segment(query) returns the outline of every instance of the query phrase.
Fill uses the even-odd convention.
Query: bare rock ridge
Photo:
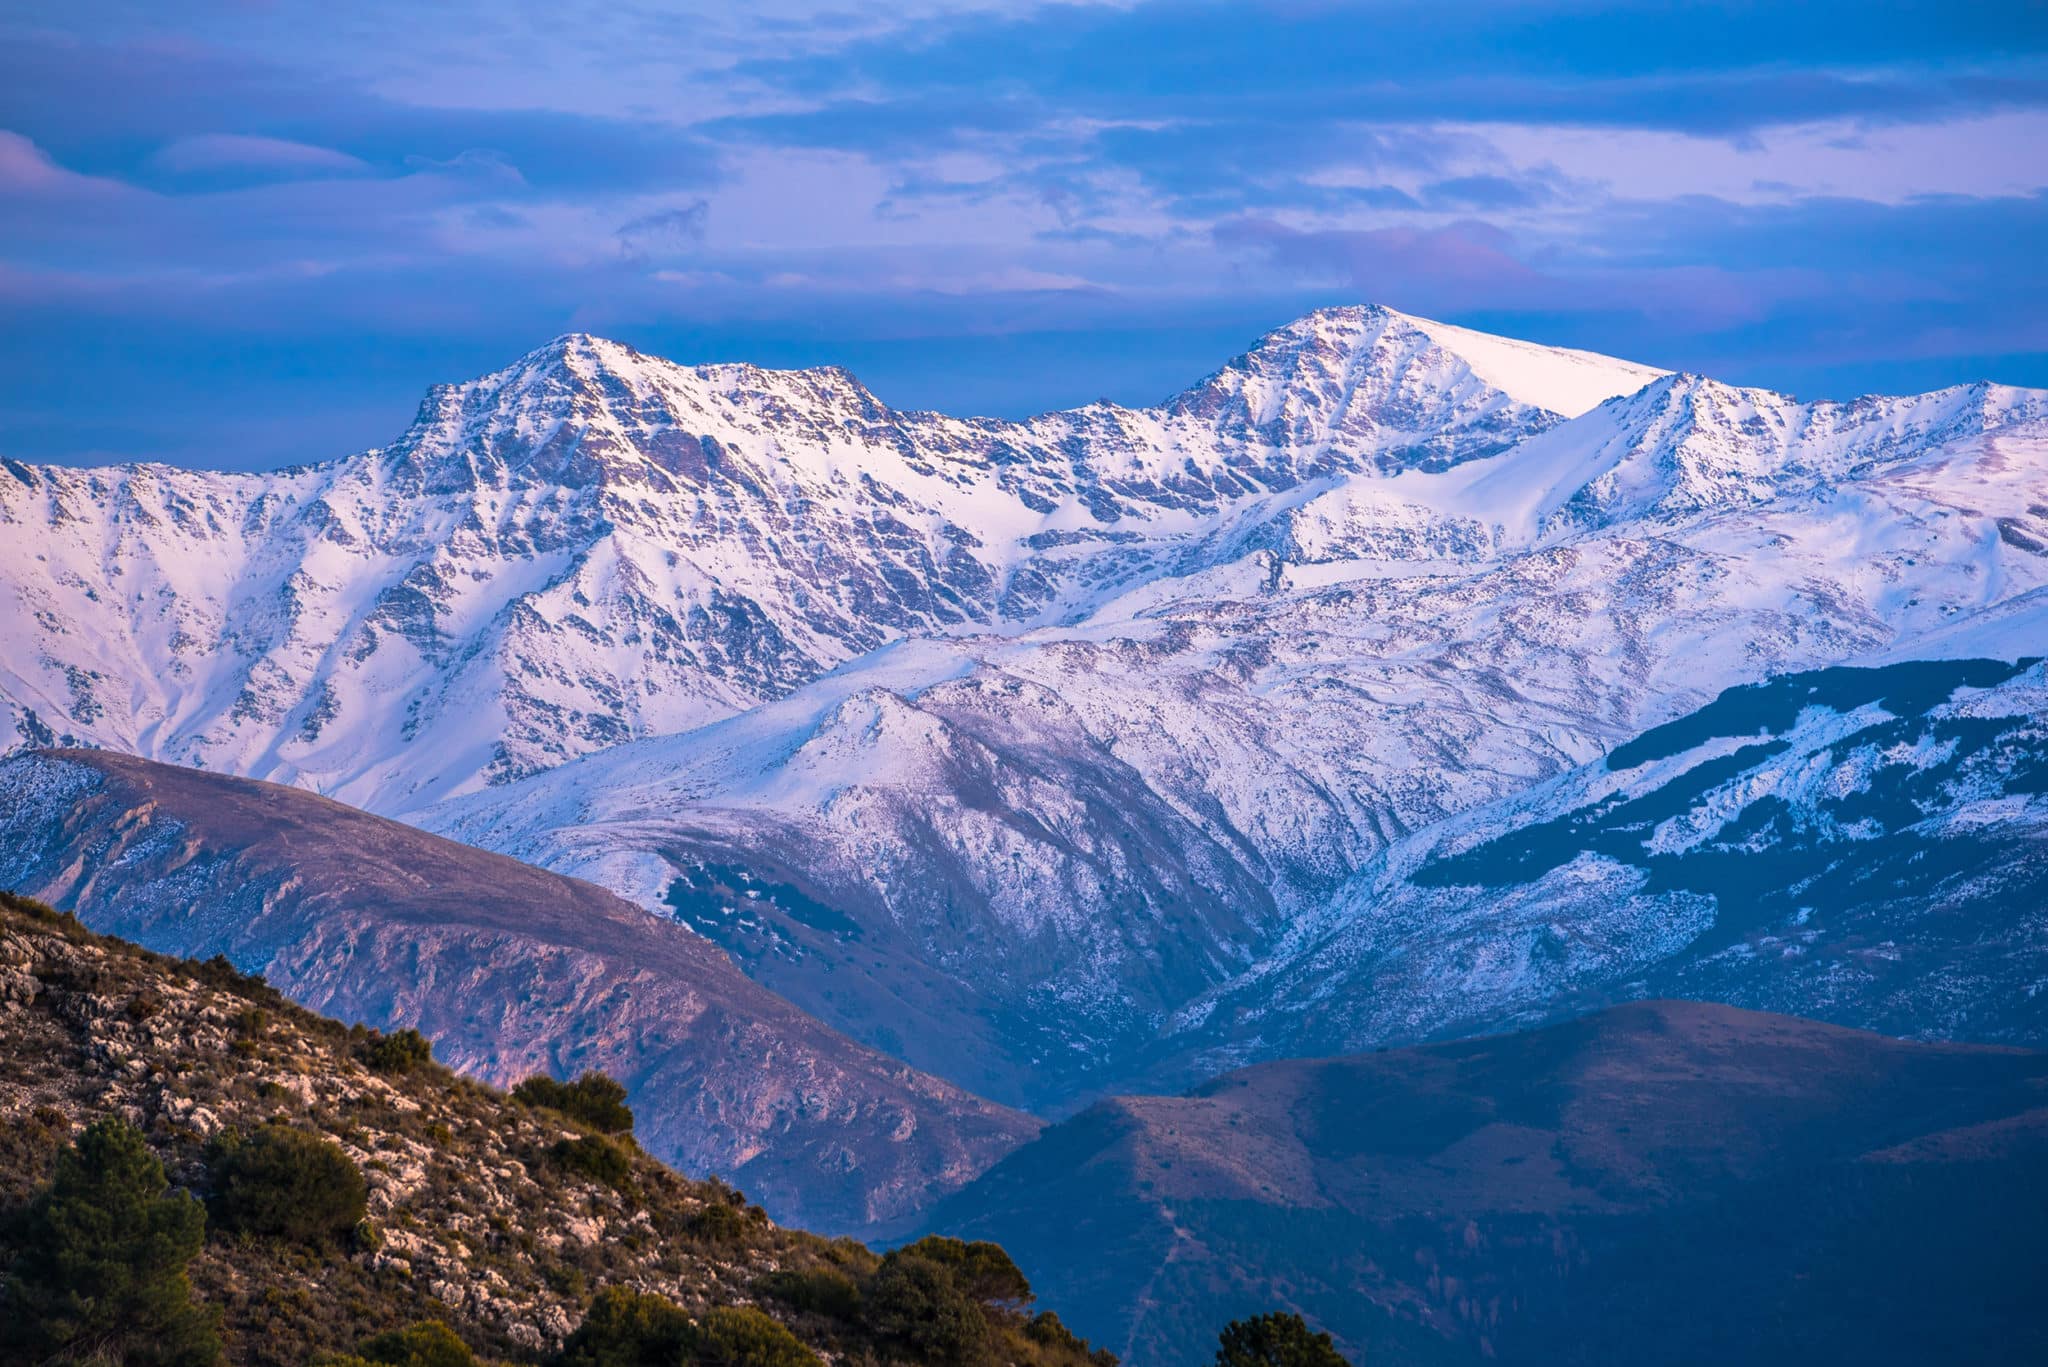
[[[1723,1006],[1661,1000],[1618,1007],[1536,1031],[1315,1061],[1267,1063],[1219,1077],[1185,1096],[1114,1098],[1050,1129],[933,1212],[936,1227],[1002,1242],[1075,1324],[1138,1367],[1198,1362],[1217,1326],[1252,1307],[1291,1306],[1334,1333],[1354,1361],[1407,1364],[1601,1364],[1813,1361],[2026,1363],[2048,1351],[2048,1333],[2034,1308],[2048,1277],[2048,1054],[1991,1047],[1919,1044]]]
[[[187,957],[225,956],[317,1011],[386,1028],[418,1027],[452,1066],[503,1086],[534,1073],[602,1069],[629,1085],[643,1144],[686,1172],[731,1177],[778,1215],[835,1232],[898,1225],[936,1195],[957,1187],[1034,1132],[1037,1124],[848,1040],[751,982],[712,944],[590,885],[456,844],[295,789],[183,769],[101,751],[23,754],[0,766],[0,884],[74,912],[97,929]]]

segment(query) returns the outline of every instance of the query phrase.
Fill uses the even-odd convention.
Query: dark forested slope
[[[1000,1242],[1081,1327],[1144,1367],[1196,1362],[1225,1320],[1275,1304],[1300,1310],[1373,1367],[1494,1361],[1512,1364],[2041,1362],[2048,1354],[2048,1111],[2048,1054],[2007,1048],[1907,1042],[1798,1019],[1684,1001],[1629,1004],[1526,1033],[1325,1060],[1262,1064],[1226,1075],[1185,1096],[1115,1098],[1053,1128],[936,1209],[933,1227]]]

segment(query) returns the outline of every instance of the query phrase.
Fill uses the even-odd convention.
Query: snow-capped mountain
[[[1904,1036],[2040,1043],[2048,1033],[2048,680],[2039,660],[1924,660],[1796,673],[1728,690],[1706,707],[1643,733],[1591,764],[1398,841],[1262,963],[1185,1009],[1164,1034],[1173,1065],[1151,1061],[1153,1072],[1202,1079],[1239,1057],[1315,1057],[1397,1041],[1458,1036],[1549,1019],[1620,999],[1673,996],[1784,1010]]]
[[[523,775],[636,736],[669,734],[748,709],[894,639],[970,627],[1069,619],[1113,586],[1187,563],[1219,515],[1277,492],[1362,473],[1449,465],[1496,452],[1560,419],[1535,399],[1553,385],[1574,404],[1635,387],[1655,372],[1576,353],[1464,341],[1466,334],[1382,310],[1339,310],[1302,320],[1159,410],[1092,407],[1017,424],[891,411],[842,369],[773,373],[742,365],[680,367],[589,336],[567,336],[476,382],[431,390],[411,428],[392,446],[328,464],[264,475],[221,475],[142,465],[90,471],[0,466],[7,639],[20,644],[0,676],[13,736],[34,742],[57,736],[309,786],[387,812]]]
[[[631,744],[425,814],[436,830],[588,876],[688,917],[775,989],[854,1034],[1000,1099],[1041,1105],[1118,1074],[1190,1008],[1297,942],[1394,843],[1456,815],[1521,793],[1743,682],[1883,653],[1978,654],[1963,626],[1997,621],[2014,654],[2048,611],[2040,492],[2048,483],[2040,395],[1975,388],[1897,402],[1807,406],[1674,378],[1547,431],[1506,453],[1439,471],[1350,479],[1303,498],[1270,500],[1213,534],[1258,547],[1186,576],[1143,582],[1071,625],[907,642],[846,667],[783,700],[686,735]],[[1696,489],[1738,484],[1720,503],[1695,511]],[[1626,488],[1629,511],[1593,512]]]
[[[568,337],[474,384],[435,390],[398,444],[332,464],[262,476],[3,468],[0,613],[18,647],[0,669],[18,738],[78,740],[300,784],[606,885],[716,938],[759,980],[864,1041],[1002,1100],[1055,1104],[1182,1044],[1248,1058],[1280,1043],[1211,1029],[1222,999],[1360,914],[1362,879],[1432,826],[1529,793],[1739,684],[1850,661],[1975,656],[1994,624],[2008,660],[2048,631],[2048,393],[1977,384],[1910,398],[1815,404],[1359,307],[1310,314],[1158,409],[1095,406],[1014,424],[891,411],[844,372],[674,366],[592,338]]]

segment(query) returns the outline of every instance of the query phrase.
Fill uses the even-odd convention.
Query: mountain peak
[[[1262,337],[1254,347],[1166,405],[1167,414],[1199,418],[1232,439],[1308,452],[1348,453],[1384,473],[1405,469],[1437,470],[1497,453],[1619,394],[1635,391],[1664,372],[1607,357],[1519,342],[1406,315],[1380,305],[1364,304],[1318,309]]]
[[[1634,392],[1670,372],[1606,355],[1509,338],[1404,313],[1379,303],[1321,307],[1266,335],[1245,355],[1232,362],[1220,375],[1239,365],[1278,365],[1318,352],[1367,362],[1391,380],[1398,369],[1419,360],[1425,362],[1435,383],[1455,385],[1468,378],[1520,405],[1564,417],[1577,417],[1609,399]]]
[[[431,388],[411,428],[387,453],[395,471],[431,487],[448,488],[501,479],[585,487],[614,474],[642,475],[657,469],[674,477],[703,472],[706,441],[737,418],[742,426],[807,414],[809,426],[822,432],[852,418],[886,417],[891,411],[842,366],[776,371],[741,362],[688,365],[645,354],[626,344],[580,331],[556,337],[499,370],[464,383]]]
[[[585,382],[616,380],[642,387],[698,388],[707,386],[722,391],[796,389],[857,395],[869,402],[879,403],[852,371],[839,364],[774,369],[739,360],[687,363],[645,353],[628,344],[586,332],[564,333],[521,357],[509,367],[474,382],[479,385],[513,383],[534,375],[566,375]]]
[[[1568,417],[1576,417],[1612,398],[1632,393],[1670,373],[1661,369],[1594,352],[1546,345],[1482,332],[1390,310],[1382,310],[1392,322],[1423,334],[1436,346],[1457,357],[1478,378],[1520,402]]]
[[[646,355],[625,344],[583,331],[562,334],[520,357],[509,366],[472,382],[463,388],[521,389],[552,381],[573,387],[602,386],[608,381],[629,383],[652,368],[675,369],[672,363]]]

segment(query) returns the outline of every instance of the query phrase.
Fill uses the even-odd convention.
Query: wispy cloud
[[[232,134],[204,134],[178,137],[157,150],[148,161],[153,168],[179,176],[223,172],[245,172],[283,176],[350,175],[368,172],[372,168],[365,162],[345,152],[286,139]]]
[[[1147,402],[1303,307],[1360,298],[1766,384],[1836,392],[1992,375],[2048,382],[2039,242],[2048,237],[2048,13],[2037,4],[1621,3],[1617,0],[1445,0],[1427,7],[1286,0],[925,3],[862,12],[801,0],[746,7],[464,0],[431,8],[374,0],[328,12],[286,7],[251,25],[241,3],[88,0],[30,18],[0,16],[0,290],[15,324],[0,337],[0,449],[39,458],[113,450],[242,463],[319,455],[388,438],[424,381],[477,371],[569,326],[616,332],[655,350],[797,362],[847,360],[896,401],[1016,413],[1100,396]],[[202,417],[211,388],[236,393],[241,437]]]

